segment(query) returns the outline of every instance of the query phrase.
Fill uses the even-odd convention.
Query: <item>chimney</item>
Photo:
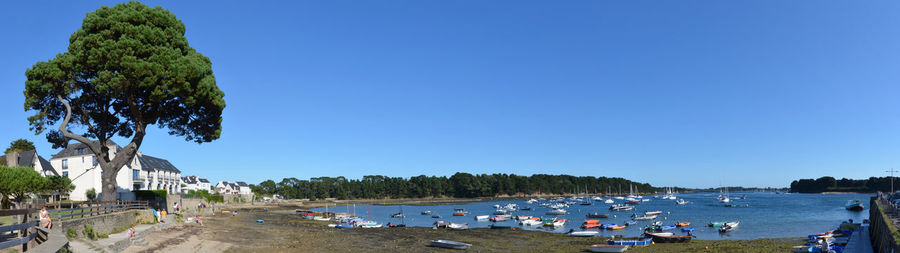
[[[18,166],[18,160],[19,152],[15,151],[14,151],[6,154],[6,164],[9,168],[10,167]]]

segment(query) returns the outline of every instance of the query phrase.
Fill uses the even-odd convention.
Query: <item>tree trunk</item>
[[[102,201],[117,201],[117,180],[116,176],[119,169],[112,169],[102,168],[101,176],[102,184]]]

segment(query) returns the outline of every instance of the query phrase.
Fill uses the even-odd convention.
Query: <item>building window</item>
[[[133,170],[133,179],[137,179],[135,180],[139,179],[139,171],[137,170]]]
[[[62,162],[62,168],[63,170],[68,169],[68,163],[67,159],[63,159]]]
[[[68,179],[68,171],[63,171],[62,174],[63,177],[67,177]]]
[[[84,148],[78,148],[76,151],[78,155],[83,155],[85,151]]]
[[[97,166],[98,164],[98,160],[96,156],[92,156],[92,162],[93,166]]]

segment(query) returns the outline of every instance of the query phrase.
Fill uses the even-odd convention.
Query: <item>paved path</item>
[[[844,252],[861,253],[872,253],[873,249],[871,243],[869,232],[869,224],[863,224],[855,231],[854,231],[845,248],[844,247]]]
[[[96,241],[91,241],[84,238],[70,239],[70,244],[71,251],[76,253],[91,252],[120,252],[127,248],[133,244],[139,244],[143,241],[143,237],[153,231],[157,231],[163,229],[176,225],[174,215],[166,216],[166,222],[154,224],[143,224],[135,226],[135,235],[133,239],[126,236],[127,231],[114,234],[110,234],[108,238],[100,239]]]

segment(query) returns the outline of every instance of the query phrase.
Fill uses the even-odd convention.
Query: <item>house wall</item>
[[[87,190],[93,188],[97,191],[98,195],[102,192],[102,174],[100,166],[93,164],[93,154],[87,154],[85,155],[60,158],[55,158],[50,160],[51,164],[59,175],[63,175],[66,171],[75,188],[69,195],[71,200],[82,201],[87,200],[85,194]],[[118,187],[117,194],[117,198],[125,200],[133,200],[134,198],[131,192],[133,187],[132,170],[125,166],[117,173],[116,178]],[[68,161],[68,169],[62,167],[63,160]],[[136,160],[131,163],[132,168],[139,168],[139,164],[135,164]]]

